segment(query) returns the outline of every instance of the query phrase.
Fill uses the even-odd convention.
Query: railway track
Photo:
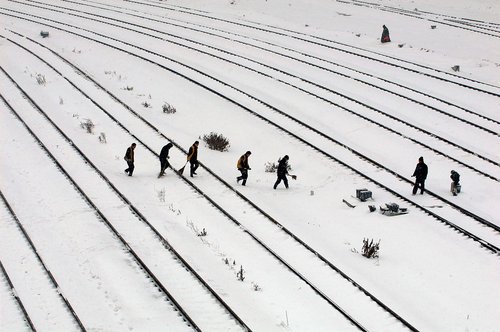
[[[0,98],[5,103],[10,110],[29,132],[39,145],[85,200],[112,232],[122,244],[124,248],[134,259],[140,267],[140,269],[155,286],[159,291],[163,293],[166,299],[172,306],[172,310],[182,317],[186,324],[196,331],[202,331],[199,326],[175,298],[149,266],[133,248],[137,246],[128,241],[124,237],[82,188],[66,170],[58,160],[38,137],[21,117],[10,105],[4,97],[0,94]],[[175,265],[179,271],[188,271],[191,278],[195,279],[216,298],[220,305],[225,307],[226,311],[240,326],[241,330],[252,331],[245,324],[223,300],[208,285],[195,271],[186,261],[183,257],[179,255],[166,239],[153,229],[156,233],[158,243],[167,251],[174,256],[171,263],[168,267],[172,275]],[[149,223],[136,208],[122,195],[118,192],[120,196],[129,207],[132,214],[146,223]],[[36,107],[36,103],[27,95],[24,96]],[[115,188],[109,180],[106,184],[111,188]],[[0,66],[0,69],[6,76],[10,78],[6,72]],[[86,162],[92,165],[91,161],[86,158]],[[186,281],[186,277],[178,279]],[[64,137],[64,133],[61,130],[60,134]],[[66,137],[67,143],[72,144]],[[209,311],[209,308],[205,307],[204,310]],[[96,168],[94,171],[100,172]],[[211,319],[215,319],[215,314]],[[81,327],[85,330],[82,323]],[[77,149],[75,145],[72,147]],[[52,123],[53,127],[56,124]],[[130,218],[123,218],[126,220]]]
[[[21,299],[17,293],[15,286],[13,284],[9,275],[5,269],[4,266],[0,260],[0,269],[6,280],[8,284],[10,292],[10,294],[15,300],[21,312],[22,312],[23,318],[26,323],[27,327],[29,327],[32,331],[36,331],[36,329],[29,315],[26,310],[24,305]],[[2,304],[5,305],[6,303]]]
[[[210,173],[210,171],[207,167],[207,171],[209,171]],[[185,152],[185,151],[184,150],[184,152]]]
[[[186,14],[202,17],[210,20],[222,22],[241,27],[254,29],[275,35],[289,37],[296,40],[322,47],[383,64],[426,76],[445,82],[494,96],[500,97],[500,93],[494,90],[500,89],[500,87],[436,69],[428,66],[406,60],[343,43],[317,36],[279,27],[264,24],[256,22],[242,21],[246,23],[241,23],[225,19],[221,19],[207,14],[188,10],[181,10]],[[159,5],[158,2],[144,2],[133,0],[126,0],[126,2],[134,3],[169,10],[180,11],[177,9],[173,9],[163,4]],[[486,90],[486,89],[452,80],[432,74],[431,72],[438,73],[468,82],[484,86],[493,88],[493,90]],[[337,45],[348,48],[353,50],[345,49],[332,45]],[[390,62],[384,59],[396,61],[401,63]],[[420,69],[411,68],[412,65]],[[326,44],[324,42],[333,44]]]
[[[78,329],[82,331],[87,331],[85,326],[73,307],[73,306],[64,294],[64,292],[55,278],[37,249],[27,231],[19,219],[4,195],[2,191],[0,191],[0,196],[2,203],[6,208],[11,217],[14,221],[18,229],[27,243],[28,243],[29,249],[35,257],[41,268],[49,280],[51,285],[56,292],[59,299],[63,304],[64,308],[69,314],[72,320],[71,324]],[[29,308],[27,310],[20,297],[20,293],[15,290],[13,282],[9,277],[3,265],[2,264],[2,269],[8,280],[8,282],[12,290],[12,294],[18,303],[24,315],[26,322],[33,331],[37,330],[28,312]],[[0,99],[4,102],[3,96],[0,95]]]
[[[391,121],[395,121],[435,139],[437,139],[453,147],[458,148],[467,153],[494,165],[500,167],[499,163],[458,144],[451,141],[435,133],[412,124],[376,107],[371,106],[364,102],[355,99],[325,86],[299,76],[291,74],[279,69],[234,53],[219,49],[203,43],[180,37],[175,37],[198,45],[216,50],[225,54],[243,59],[272,70],[277,73],[286,75],[293,80],[297,79],[315,88],[318,88],[329,93],[346,99],[371,111],[382,115]],[[426,148],[433,152],[449,158],[455,162],[491,179],[498,181],[498,178],[462,161],[458,158],[453,157],[448,154],[421,142],[421,140],[410,137],[406,134],[394,129],[389,125],[366,116],[352,109],[341,105],[337,102],[319,95],[311,91],[311,89],[306,89],[275,76],[271,76],[274,80],[333,105],[339,109],[354,115],[364,120],[374,124],[410,141]],[[353,78],[355,80],[369,86],[397,96],[432,110],[446,115],[455,120],[463,122],[469,125],[480,129],[499,138],[500,136],[498,132],[485,127],[422,102],[402,95],[389,90],[361,80]],[[148,35],[151,37],[193,50],[201,53],[249,70],[265,77],[270,75],[241,64],[201,50],[170,40],[166,40],[155,35]],[[124,23],[150,31],[158,33],[166,34],[160,31],[135,24],[109,18],[117,22]],[[85,12],[85,14],[92,15],[103,18],[105,16]],[[122,26],[116,26],[130,31],[139,32]],[[347,75],[336,72],[333,73],[346,77]],[[110,24],[109,22],[97,21],[106,24]],[[59,8],[70,9],[59,6],[54,6]],[[293,59],[300,62],[305,62],[298,59]],[[490,121],[496,122],[497,121],[486,118]],[[90,18],[78,16],[85,19],[90,19]],[[325,70],[332,71],[322,67],[321,69]]]
[[[492,23],[475,20],[466,19],[444,14],[440,14],[416,9],[414,10],[407,10],[400,8],[357,0],[355,1],[337,0],[338,2],[370,8],[406,16],[408,17],[425,20],[435,23],[446,25],[451,27],[463,29],[469,31],[486,35],[497,38],[500,37],[500,30],[496,28],[496,24]],[[430,18],[427,16],[432,16],[435,18]],[[439,17],[442,20],[438,20]],[[477,29],[470,29],[475,28]]]
[[[345,317],[361,330],[365,331],[366,329],[363,325],[358,322],[340,307],[322,290],[312,282],[305,277],[303,272],[298,271],[289,263],[279,256],[281,255],[276,252],[243,225],[208,195],[204,192],[195,186],[192,182],[185,180],[202,196],[209,201],[212,205],[216,207],[228,218],[238,226],[242,228],[246,233],[273,256],[277,259],[293,273],[310,286],[316,293],[340,312]],[[334,265],[330,262],[325,260],[323,262],[319,261],[316,265],[321,266],[325,261],[329,264],[328,268],[339,274],[346,280],[360,290],[361,298],[366,295],[386,312],[388,312],[410,330],[417,331],[416,329],[382,302],[363,288]],[[129,132],[132,136],[136,140],[157,157],[157,154],[145,143],[138,137],[132,134],[127,128],[122,125],[118,119],[108,113],[109,117],[127,132]],[[72,146],[77,147],[76,142],[68,137],[67,140],[72,142]],[[98,106],[97,102],[92,102],[103,111],[107,113],[103,108]],[[208,171],[215,176],[214,172],[203,166]],[[176,147],[180,148],[178,144],[172,141]],[[82,91],[81,91],[87,98],[91,98]],[[301,240],[295,236],[294,241]],[[79,89],[76,85],[72,84],[74,88]],[[154,130],[161,133],[156,127]],[[246,203],[251,203],[247,198]],[[224,181],[225,184],[235,190]],[[89,159],[87,163],[92,163]],[[252,204],[256,209],[256,204]],[[224,180],[219,177],[220,181]],[[305,246],[306,244],[302,241]]]
[[[379,168],[381,168],[396,176],[399,180],[406,181],[408,184],[413,182],[404,177],[393,170],[391,170],[365,155],[351,148],[319,131],[307,124],[266,103],[261,100],[242,91],[232,86],[230,87],[254,100],[256,100],[264,106],[289,118],[293,121],[305,127],[319,135],[347,149],[358,156]],[[428,193],[456,209],[462,213],[498,231],[499,230],[499,226],[459,206],[443,197],[429,191]],[[152,54],[155,53],[142,48],[125,42],[126,46],[130,46]],[[205,73],[200,73],[228,87],[229,85]],[[167,59],[168,58],[159,54],[154,54]],[[255,111],[249,110],[251,113],[255,114]],[[175,60],[170,59],[168,60],[176,62]],[[179,64],[183,66],[189,67],[182,64]],[[196,69],[190,68],[198,72]],[[110,38],[105,36],[104,36],[106,38]]]

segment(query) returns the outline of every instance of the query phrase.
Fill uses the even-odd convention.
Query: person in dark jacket
[[[453,170],[451,172],[450,178],[452,179],[451,188],[450,190],[455,197],[458,193],[459,191],[459,185],[460,187],[459,180],[460,182],[460,177],[459,173]]]
[[[389,32],[388,28],[384,25],[383,26],[383,30],[381,38],[381,41],[382,43],[391,42],[389,34]]]
[[[283,180],[285,186],[288,190],[288,181],[287,177],[288,173],[288,163],[289,157],[290,156],[286,155],[281,159],[280,158],[279,163],[277,169],[277,179],[273,187],[275,189],[276,189],[279,183]]]
[[[413,174],[412,177],[416,177],[415,183],[413,189],[413,195],[415,195],[419,187],[420,187],[421,191],[421,194],[423,194],[425,189],[425,182],[428,172],[428,168],[424,161],[423,157],[420,157]]]
[[[169,159],[169,152],[170,148],[174,145],[171,143],[166,144],[168,145],[163,146],[160,153],[159,158],[161,166],[161,169],[159,174],[158,177],[159,178],[163,176],[165,171],[168,166],[169,168],[169,163],[167,159]]]
[[[248,159],[252,152],[248,151],[246,153],[241,156],[238,160],[237,165],[237,169],[241,172],[241,176],[237,177],[237,182],[242,181],[242,185],[244,186],[246,185],[246,181],[248,177],[248,170],[250,170]]]
[[[196,170],[199,166],[199,163],[197,157],[198,151],[199,141],[195,141],[193,145],[190,148],[188,152],[187,161],[191,162],[190,163],[190,176],[193,177],[193,175],[196,175]]]
[[[134,152],[136,145],[136,143],[132,143],[130,147],[128,148],[124,157],[124,158],[127,163],[128,167],[129,168],[125,169],[125,173],[128,173],[129,176],[132,176],[135,166],[134,165]]]

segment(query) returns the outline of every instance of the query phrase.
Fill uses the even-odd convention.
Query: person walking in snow
[[[425,189],[425,182],[428,172],[428,168],[424,161],[423,157],[419,157],[419,159],[412,177],[416,177],[415,183],[413,189],[413,194],[414,196],[417,192],[419,186],[421,190],[421,194],[423,194]]]
[[[193,175],[196,175],[196,170],[199,166],[199,163],[197,157],[198,151],[199,141],[195,141],[188,151],[187,159],[190,163],[190,176],[193,177]]]
[[[241,156],[238,160],[237,165],[237,169],[241,172],[241,176],[237,177],[237,182],[242,181],[242,185],[244,186],[246,185],[246,181],[248,177],[248,170],[252,170],[249,166],[248,159],[252,152],[248,151],[246,153]]]
[[[288,163],[289,157],[290,156],[286,155],[281,159],[280,158],[279,163],[277,169],[277,179],[273,187],[275,189],[276,189],[279,183],[283,180],[285,186],[288,190],[288,181],[287,177],[288,173]]]
[[[383,30],[381,38],[381,41],[382,43],[391,42],[389,34],[389,32],[388,28],[384,25],[383,26]]]
[[[162,148],[159,157],[161,168],[158,178],[162,177],[163,176],[166,169],[166,168],[170,166],[168,160],[166,159],[169,159],[169,152],[170,148],[174,145],[171,143],[169,143]]]
[[[128,148],[127,149],[124,158],[127,163],[128,167],[128,168],[123,172],[128,173],[129,176],[132,176],[135,166],[134,165],[134,152],[136,145],[136,143],[132,143],[130,147]]]
[[[452,169],[450,177],[452,180],[451,187],[450,189],[453,195],[454,196],[458,195],[460,184],[459,185],[460,177],[459,173],[453,170]]]

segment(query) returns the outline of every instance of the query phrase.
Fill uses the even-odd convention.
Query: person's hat
[[[284,159],[289,159],[289,157],[290,156],[286,155],[285,154]]]
[[[251,155],[251,151],[248,151],[244,154]]]
[[[422,156],[420,158],[419,156],[419,161],[423,161],[424,160]]]

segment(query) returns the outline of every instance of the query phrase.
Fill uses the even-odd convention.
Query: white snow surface
[[[0,273],[0,331],[31,330],[15,295],[20,299],[35,329],[42,331],[185,331],[194,329],[172,303],[174,299],[202,331],[408,331],[500,331],[500,262],[498,253],[485,246],[500,248],[500,204],[500,2],[493,0],[387,0],[353,1],[257,0],[17,1],[0,0],[0,193],[0,261],[6,271]],[[266,172],[266,166],[287,154],[294,180],[273,190],[276,173]],[[429,168],[425,194],[412,195],[412,173],[421,155]],[[200,141],[198,174],[190,178],[188,163],[182,177],[175,172],[186,163],[186,152],[196,139]],[[248,185],[237,183],[236,161],[246,150],[251,150]],[[224,153],[208,149],[202,137],[212,132],[224,135],[231,144]],[[171,247],[245,324],[240,324],[174,256]],[[157,179],[161,146],[173,142],[166,176]],[[125,176],[123,155],[132,142],[136,142],[134,175]],[[379,257],[368,259],[360,254],[364,238],[380,242]],[[410,213],[385,217],[378,208],[394,201]],[[452,168],[461,174],[462,193],[451,196],[449,174]],[[353,197],[358,188],[371,189],[374,199],[362,202]],[[392,43],[379,43],[383,24],[390,29]],[[358,285],[394,312],[386,311],[354,285]],[[90,134],[81,125],[88,119],[95,125]],[[175,114],[163,113],[166,102],[176,108]],[[457,231],[456,227],[474,235],[480,242]]]

